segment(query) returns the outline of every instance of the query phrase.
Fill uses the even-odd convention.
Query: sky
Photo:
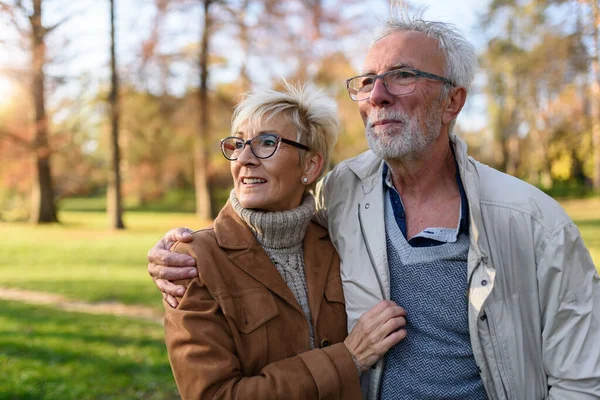
[[[109,36],[108,1],[83,0],[72,4],[82,5],[78,10],[73,7],[64,7],[70,12],[77,12],[76,17],[70,20],[57,40],[50,44],[49,48],[61,49],[60,57],[68,62],[59,63],[59,69],[48,69],[49,74],[68,78],[80,76],[85,73],[98,82],[106,82],[109,76],[108,63],[108,44]],[[477,25],[478,17],[490,0],[466,0],[455,2],[444,0],[412,0],[413,6],[426,6],[425,17],[429,19],[441,20],[455,24],[479,50],[484,46],[483,37]],[[144,7],[148,0],[117,0],[118,35],[118,62],[122,65],[128,65],[138,53],[140,37],[137,32],[147,32],[147,21],[152,21],[152,14],[148,7]],[[17,49],[4,46],[0,43],[0,106],[8,100],[14,88],[9,78],[2,74],[3,69],[18,66]],[[474,95],[468,102],[462,118],[475,128],[485,123],[483,115],[485,110],[479,105],[483,103],[481,96]],[[199,16],[192,15],[183,20],[171,21],[170,24],[177,24],[180,31],[194,32],[197,36]],[[384,15],[387,9],[386,2],[381,0],[364,1],[365,6],[373,17]],[[60,18],[64,8],[57,11],[48,9],[46,25]],[[231,73],[224,69],[214,71],[213,78],[227,80]],[[177,41],[189,41],[189,37],[180,36],[171,38],[168,45],[177,45]],[[183,76],[192,74],[184,67],[175,70]],[[67,84],[61,89],[66,93],[76,90]],[[182,88],[186,85],[186,79],[178,79]],[[0,41],[4,37],[0,31]],[[68,40],[74,38],[78,40]]]

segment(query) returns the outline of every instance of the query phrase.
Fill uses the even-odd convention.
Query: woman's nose
[[[241,164],[246,165],[250,163],[256,163],[257,158],[254,154],[251,149],[251,145],[248,143],[244,143],[244,147],[238,157],[237,162]]]

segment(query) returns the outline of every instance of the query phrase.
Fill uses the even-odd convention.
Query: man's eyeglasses
[[[311,151],[309,147],[303,144],[283,138],[276,134],[267,133],[269,134],[261,134],[249,140],[244,140],[238,137],[229,137],[225,138],[220,141],[221,150],[225,158],[231,161],[237,160],[243,151],[246,145],[250,145],[250,149],[255,156],[260,159],[265,159],[274,155],[277,151],[281,143],[284,143],[307,151]]]
[[[403,68],[389,71],[379,75],[369,74],[354,77],[346,80],[346,86],[351,99],[355,101],[361,101],[369,99],[373,88],[377,79],[382,79],[385,87],[390,94],[396,96],[406,95],[412,93],[415,89],[417,80],[421,78],[437,80],[454,87],[455,83],[444,77],[411,68]]]

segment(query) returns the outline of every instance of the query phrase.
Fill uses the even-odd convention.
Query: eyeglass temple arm
[[[455,83],[448,79],[448,78],[418,70],[413,70],[414,73],[418,76],[426,78],[438,80],[448,84],[454,87],[456,86]]]
[[[280,137],[281,142],[297,147],[305,150],[310,151],[310,148],[307,146],[303,144],[293,141]]]

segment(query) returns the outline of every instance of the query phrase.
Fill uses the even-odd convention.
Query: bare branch
[[[67,15],[60,20],[54,24],[49,26],[44,30],[44,34],[47,34],[52,32],[70,20],[76,17],[85,13],[87,9],[87,7],[82,7],[82,8],[73,12],[68,15]]]
[[[17,6],[12,6],[3,1],[0,1],[0,10],[9,15],[10,22],[18,32],[20,36],[25,36],[29,34],[19,23],[15,11],[15,7],[18,7],[19,2],[17,2]],[[29,16],[24,8],[19,7],[28,18]]]
[[[0,130],[0,138],[5,137],[11,140],[11,141],[28,150],[32,150],[33,148],[32,143],[29,141],[19,136],[9,132],[2,130]]]

